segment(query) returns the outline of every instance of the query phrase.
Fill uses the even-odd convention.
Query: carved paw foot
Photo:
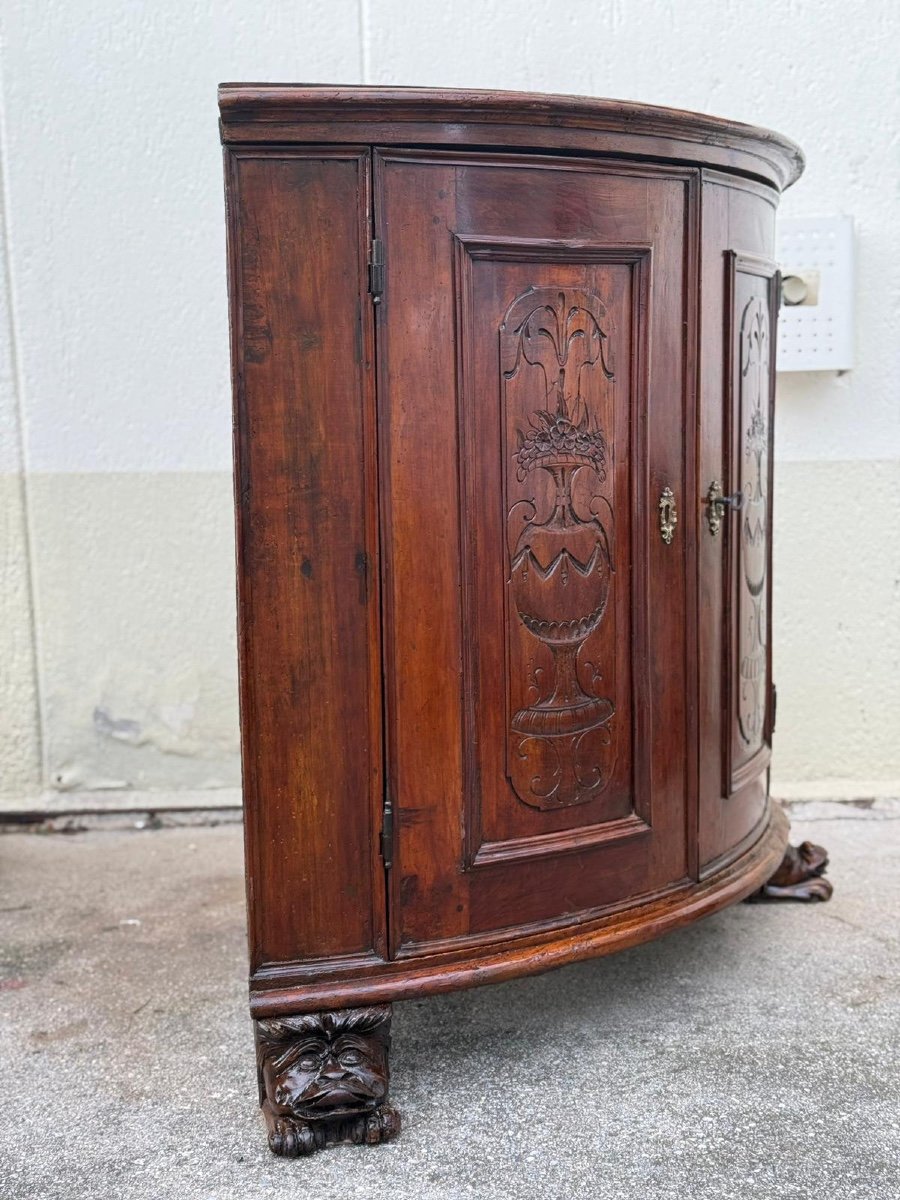
[[[325,1142],[323,1135],[325,1131],[322,1127],[317,1128],[308,1122],[273,1113],[266,1102],[262,1107],[267,1123],[269,1149],[276,1155],[293,1158],[308,1155],[324,1147]]]
[[[396,1137],[401,1127],[400,1115],[396,1109],[386,1104],[374,1111],[364,1114],[307,1121],[273,1112],[268,1102],[264,1102],[263,1110],[267,1125],[269,1149],[276,1155],[293,1158],[309,1155],[330,1145],[342,1143],[376,1145]]]
[[[401,1126],[400,1113],[390,1105],[386,1104],[375,1112],[362,1119],[359,1141],[366,1144],[373,1145],[391,1140],[399,1134]]]
[[[752,901],[790,899],[807,901],[814,900],[826,901],[832,897],[833,885],[823,876],[828,864],[827,850],[806,840],[799,846],[788,846],[781,864],[765,885],[750,897]]]

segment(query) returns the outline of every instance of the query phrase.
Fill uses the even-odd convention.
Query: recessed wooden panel
[[[646,311],[651,258],[647,248],[460,237],[455,239],[459,303],[459,389],[464,587],[466,742],[468,770],[465,823],[467,860],[472,865],[557,851],[563,832],[569,846],[635,834],[650,818],[646,777],[635,778],[632,750],[634,735],[633,633],[646,638],[632,570],[631,490],[647,467],[635,410],[644,394],[646,359],[640,314]],[[488,395],[496,396],[497,421],[484,419]],[[536,827],[532,809],[547,814]]]
[[[726,334],[728,395],[726,427],[731,450],[728,490],[740,496],[741,507],[725,525],[726,558],[731,579],[726,617],[724,697],[730,713],[730,738],[724,742],[725,795],[732,795],[763,768],[770,744],[770,668],[771,448],[774,390],[776,267],[764,260],[731,252],[726,256],[728,329]]]

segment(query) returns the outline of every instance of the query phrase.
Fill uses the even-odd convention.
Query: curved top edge
[[[545,126],[555,124],[588,131],[666,138],[750,154],[763,165],[747,172],[764,176],[783,190],[797,180],[806,164],[801,150],[793,140],[767,129],[711,115],[629,101],[569,95],[478,89],[447,89],[318,84],[221,83],[218,91],[224,141],[232,127],[331,121],[364,121],[478,123]],[[695,152],[690,158],[702,160]]]

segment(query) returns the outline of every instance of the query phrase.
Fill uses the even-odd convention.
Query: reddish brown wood
[[[776,192],[800,173],[800,151],[775,134],[692,114],[573,97],[225,84],[220,96],[226,156],[234,378],[240,641],[252,1010],[260,1024],[263,1107],[277,1153],[306,1153],[332,1140],[378,1140],[396,1131],[394,1110],[352,1107],[348,1075],[320,1111],[309,1103],[318,1086],[298,1044],[314,1034],[326,1059],[362,1007],[530,973],[642,942],[759,891],[783,862],[787,822],[768,802],[767,771],[772,729],[770,612],[772,364],[778,283],[772,260]],[[824,892],[820,860],[801,851],[768,887]],[[712,532],[704,499],[713,478],[745,501]],[[386,1040],[375,1033],[365,1057],[387,1094]]]
[[[721,338],[722,354],[702,354],[697,482],[703,500],[712,481],[718,481],[726,495],[742,492],[744,508],[724,510],[717,533],[712,533],[705,501],[698,535],[699,627],[699,851],[702,873],[714,871],[723,859],[756,838],[766,813],[768,762],[771,740],[768,699],[771,681],[771,571],[771,403],[774,396],[774,337],[777,290],[774,267],[766,261],[773,254],[775,192],[743,180],[707,171],[702,192],[703,216],[701,337],[705,348]],[[764,664],[759,679],[762,719],[759,729],[746,740],[741,733],[741,648],[749,634],[747,594],[741,564],[749,546],[747,515],[758,517],[762,509],[762,537],[764,589],[760,611]],[[751,408],[750,378],[741,374],[742,353],[746,360],[745,309],[751,300],[765,309],[766,358],[751,380],[766,391],[761,410],[765,427],[763,458],[767,459],[759,497],[749,504],[751,458],[745,456]],[[743,703],[747,704],[753,681],[746,681],[748,690]]]
[[[219,87],[222,138],[226,142],[370,142],[374,144],[451,144],[471,146],[542,147],[638,158],[646,157],[725,168],[761,179],[781,189],[791,185],[801,174],[805,160],[798,145],[772,131],[708,115],[617,100],[503,91],[368,87],[297,84],[231,83]]]
[[[685,512],[674,544],[664,545],[657,528],[656,499],[666,485],[683,497],[684,270],[689,174],[659,169],[622,170],[576,160],[463,161],[444,155],[403,153],[376,156],[376,216],[387,259],[385,296],[378,319],[384,487],[385,599],[392,791],[399,831],[391,894],[393,945],[401,956],[499,934],[665,888],[688,875],[685,810],[684,545]],[[566,623],[584,627],[566,642],[559,630]],[[580,451],[569,415],[584,424]],[[653,604],[650,580],[667,601]]]
[[[739,856],[700,883],[687,882],[644,901],[608,907],[597,913],[588,913],[578,925],[524,931],[521,937],[471,951],[458,947],[451,953],[438,953],[419,960],[394,960],[377,971],[361,966],[355,976],[345,968],[332,977],[298,967],[257,977],[251,996],[251,1014],[256,1017],[355,1004],[361,996],[378,1003],[450,992],[463,988],[504,981],[630,948],[682,927],[751,895],[770,878],[784,857],[789,825],[779,805],[773,807],[761,838]]]
[[[370,304],[365,285],[369,210],[369,153],[364,150],[234,150],[227,155],[233,345],[241,702],[251,969],[296,958],[380,957],[385,949],[383,871],[377,852],[382,790],[373,357]]]

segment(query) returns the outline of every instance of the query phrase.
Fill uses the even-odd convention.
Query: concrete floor
[[[44,835],[14,834],[0,838],[0,919],[3,923],[0,1065],[0,1199],[255,1200],[259,1197],[515,1198],[617,1200],[847,1200],[900,1197],[900,1028],[898,926],[900,911],[900,810],[871,812],[825,805],[794,821],[795,837],[810,836],[831,848],[836,896],[829,905],[741,905],[651,945],[532,979],[395,1007],[392,1091],[406,1123],[400,1141],[377,1148],[335,1148],[308,1160],[280,1161],[269,1155],[255,1101],[254,1066],[246,1007],[240,831],[238,826]]]

